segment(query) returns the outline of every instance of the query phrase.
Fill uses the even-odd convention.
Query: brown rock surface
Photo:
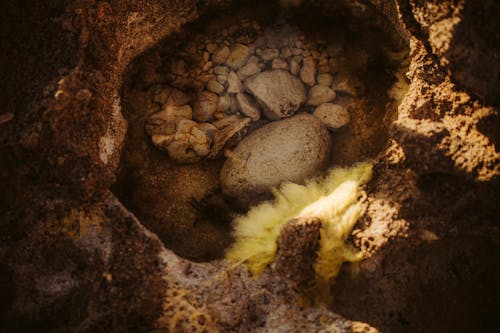
[[[0,329],[7,332],[48,332],[83,331],[136,332],[197,330],[231,332],[288,332],[300,327],[302,332],[317,332],[327,328],[346,333],[368,331],[370,326],[337,316],[362,320],[385,332],[498,331],[500,234],[498,227],[499,160],[498,81],[498,5],[496,1],[458,1],[370,0],[370,7],[363,1],[309,1],[326,14],[340,10],[365,23],[373,20],[372,7],[381,10],[393,26],[406,37],[411,46],[410,87],[399,108],[392,128],[390,144],[376,161],[374,178],[368,187],[367,212],[356,228],[352,240],[368,257],[359,266],[344,270],[334,286],[334,302],[330,309],[303,304],[301,295],[285,280],[268,271],[255,280],[245,269],[220,260],[202,264],[178,257],[140,223],[144,217],[131,214],[109,190],[114,181],[127,126],[121,114],[123,103],[120,93],[127,68],[136,57],[213,6],[225,5],[231,1],[110,0],[106,1],[5,1],[0,4],[2,52],[0,56],[2,73],[0,101],[10,120],[0,124],[1,195],[0,205]],[[214,187],[215,176],[201,166],[191,166],[175,171],[176,188],[190,189],[192,197]],[[173,220],[180,214],[192,214],[185,206],[189,197],[161,196],[165,191],[152,176],[143,192],[144,200],[176,201],[182,209],[170,213]],[[158,74],[149,63],[135,82],[145,88],[159,83]],[[150,168],[174,173],[167,162],[156,156],[160,162]],[[159,228],[151,231],[174,242],[169,230]],[[192,235],[192,230],[179,223],[177,232]],[[206,248],[213,246],[211,240],[203,242]],[[196,228],[206,235],[205,225]],[[202,244],[193,240],[193,249]],[[185,178],[197,172],[198,178]]]

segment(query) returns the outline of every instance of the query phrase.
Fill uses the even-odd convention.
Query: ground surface
[[[387,143],[378,156],[373,180],[368,185],[367,211],[349,240],[364,252],[366,259],[357,266],[346,267],[332,290],[334,303],[328,308],[312,306],[298,292],[296,284],[269,268],[258,280],[250,277],[243,267],[230,267],[222,260],[197,265],[174,254],[113,196],[110,189],[115,182],[125,136],[145,135],[125,118],[134,111],[121,96],[127,95],[126,73],[132,61],[189,22],[193,22],[201,15],[216,15],[232,1],[144,1],[53,1],[3,1],[0,6],[1,68],[0,155],[1,162],[0,277],[0,320],[2,331],[23,332],[112,332],[180,332],[189,331],[261,332],[320,331],[365,332],[377,329],[385,332],[498,331],[499,287],[499,206],[498,102],[499,8],[497,1],[327,1],[315,0],[306,2],[325,14],[340,13],[369,25],[377,20],[372,11],[383,13],[388,20],[380,23],[392,26],[410,44],[409,88],[390,123]],[[151,147],[146,147],[148,160],[166,159]]]

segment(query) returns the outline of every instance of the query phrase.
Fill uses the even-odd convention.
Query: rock
[[[290,62],[290,71],[292,75],[297,76],[299,74],[300,68],[299,63],[296,61],[292,59]]]
[[[238,103],[236,99],[236,95],[234,94],[230,94],[230,113],[235,114],[237,114],[239,111],[239,107]]]
[[[315,70],[316,72],[314,59],[312,57],[308,57],[303,59],[303,63],[302,67],[300,71],[300,77],[304,83],[312,87],[315,83]]]
[[[211,141],[210,137],[198,128],[196,122],[187,120],[181,120],[178,124],[174,139],[168,146],[167,149],[168,154],[171,159],[179,163],[194,163],[198,162],[208,155],[210,151]]]
[[[240,119],[238,116],[234,115],[230,115],[226,117],[223,117],[225,118],[213,122],[212,125],[218,129],[222,129],[239,121]]]
[[[248,64],[253,63],[259,63],[259,58],[257,56],[251,55],[253,56],[250,56],[247,62]]]
[[[258,63],[255,63],[251,62],[253,63],[248,63],[237,71],[237,75],[240,80],[243,81],[247,78],[251,76],[261,72],[261,69]]]
[[[212,92],[204,91],[198,95],[198,99],[195,101],[193,111],[193,117],[196,121],[205,122],[211,119],[213,115],[217,108],[218,102],[218,96]]]
[[[216,120],[219,120],[225,118],[226,116],[226,114],[222,112],[218,111],[217,111],[213,114],[213,118]]]
[[[341,105],[329,103],[324,103],[317,107],[313,114],[313,115],[319,119],[330,129],[335,130],[340,128],[346,125],[350,122],[350,113],[343,107]]]
[[[248,117],[253,121],[258,121],[260,118],[260,113],[258,109],[255,105],[248,97],[248,96],[242,93],[238,93],[236,96],[236,99],[238,103],[240,112],[244,115]]]
[[[331,86],[333,79],[332,75],[328,73],[322,73],[324,74],[319,74],[317,78],[317,81],[319,85],[327,86]]]
[[[216,110],[216,111],[221,112],[226,112],[229,110],[231,101],[230,97],[228,94],[224,94],[224,95],[219,96],[218,103]]]
[[[265,61],[269,61],[279,57],[280,53],[279,50],[271,48],[267,48],[258,53],[260,53],[260,57]]]
[[[247,79],[244,83],[245,89],[256,98],[257,102],[261,105],[263,111],[266,117],[271,120],[276,120],[294,114],[306,100],[306,94],[304,86],[298,79],[287,72],[283,70],[273,70],[263,72]]]
[[[183,60],[179,60],[171,63],[171,65],[170,69],[172,73],[179,75],[184,75],[186,72],[186,64]]]
[[[288,63],[285,61],[279,58],[273,59],[271,67],[274,69],[279,69],[288,70]]]
[[[237,75],[234,71],[231,71],[228,76],[228,87],[227,92],[230,93],[238,93],[242,91],[243,90],[243,86],[240,80]]]
[[[298,56],[302,54],[303,52],[303,50],[299,48],[293,48],[292,47],[291,52],[293,56]]]
[[[153,97],[153,101],[160,104],[165,104],[167,101],[172,91],[172,88],[167,86],[167,87],[156,86],[155,88],[154,86]]]
[[[207,84],[207,90],[220,95],[221,94],[224,92],[224,86],[215,80],[210,80]]]
[[[189,96],[180,90],[174,88],[171,92],[169,97],[168,98],[167,103],[168,105],[181,106],[189,103],[191,99],[190,96]]]
[[[331,144],[330,136],[327,129],[320,120],[310,114],[301,114],[286,119],[270,123],[256,130],[242,140],[234,150],[229,153],[221,172],[221,184],[224,194],[234,197],[238,201],[243,204],[248,204],[264,194],[268,194],[272,188],[278,186],[285,181],[300,183],[316,175],[327,165]]]
[[[280,52],[280,56],[282,59],[286,59],[292,56],[292,53],[289,47],[284,47],[282,48],[281,48]]]
[[[216,49],[217,51],[217,44],[212,43],[208,43],[206,47],[206,49],[209,53],[213,53]]]
[[[179,120],[186,119],[191,120],[193,115],[192,109],[190,105],[179,106],[169,105],[165,105],[165,106],[162,111],[156,114],[151,117],[153,119],[156,117],[169,121],[170,120]]]
[[[231,52],[225,62],[230,67],[236,70],[245,65],[248,59],[251,54],[251,52],[250,48],[242,44],[236,44],[231,51]]]
[[[212,67],[213,66],[213,62],[212,61],[208,61],[210,62],[205,63],[202,68],[202,69],[204,72],[208,72]]]
[[[216,79],[219,83],[224,84],[227,82],[227,76],[225,75],[217,75]]]
[[[319,67],[318,72],[321,74],[325,74],[330,72],[330,66],[328,65],[324,65]]]
[[[219,66],[221,65],[214,67],[214,74],[219,75],[226,75],[226,77],[229,73],[229,69],[225,66]]]
[[[362,82],[356,78],[346,75],[341,75],[336,77],[331,87],[337,92],[353,96],[355,97],[358,96],[364,92],[364,86]]]
[[[214,64],[221,64],[225,62],[229,56],[231,52],[229,48],[225,45],[218,48],[218,49],[214,51],[211,58]]]
[[[323,85],[317,85],[313,87],[309,90],[309,91],[307,103],[309,105],[317,106],[321,104],[329,102],[335,99],[336,95],[335,91],[328,87]]]
[[[208,157],[214,159],[220,156],[223,151],[226,147],[231,147],[237,144],[242,139],[246,132],[250,123],[251,123],[251,119],[247,118],[238,118],[234,115],[233,121],[220,129],[221,130],[216,131],[212,148]]]
[[[213,125],[209,123],[198,123],[197,127],[209,137],[210,137],[212,141],[213,141],[217,128]]]
[[[162,111],[153,114],[146,122],[145,127],[147,134],[151,136],[154,144],[163,146],[165,143],[167,138],[175,133],[177,127],[177,123],[182,120],[192,120],[192,108],[188,105],[180,106],[166,105]],[[162,143],[157,143],[159,139]],[[158,135],[162,136],[161,139]]]
[[[210,53],[206,52],[203,52],[203,62],[205,63],[209,61],[210,59]]]

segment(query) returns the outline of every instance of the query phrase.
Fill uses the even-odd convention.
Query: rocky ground
[[[221,15],[214,20],[201,21],[170,37],[136,61],[129,70],[125,92],[123,113],[129,124],[128,139],[123,153],[119,180],[115,190],[122,201],[173,250],[189,259],[199,260],[220,257],[231,240],[229,221],[232,214],[244,212],[250,204],[269,197],[270,189],[284,181],[300,182],[317,175],[332,165],[349,165],[375,157],[387,142],[389,120],[395,112],[396,101],[388,96],[387,91],[394,87],[404,92],[405,84],[397,86],[397,74],[406,72],[405,47],[401,40],[387,32],[385,45],[367,42],[364,35],[341,27],[332,29],[330,21],[308,27],[299,15],[288,17],[252,7],[245,7],[227,16]],[[374,41],[385,38],[382,30],[370,33]],[[314,117],[293,116],[300,113]],[[290,121],[278,122],[287,117]],[[367,93],[365,85],[371,85]]]
[[[5,77],[0,83],[0,149],[2,190],[0,194],[0,328],[7,332],[193,332],[212,331],[235,332],[384,332],[499,331],[499,257],[498,196],[500,192],[498,143],[499,7],[496,1],[333,1],[311,0],[296,10],[266,2],[136,0],[132,1],[55,1],[5,1],[0,4],[1,68]],[[330,127],[332,164],[348,165],[364,157],[375,158],[374,177],[367,187],[366,212],[348,240],[362,251],[365,259],[357,265],[346,265],[332,288],[332,305],[312,305],[285,271],[287,256],[281,256],[256,280],[241,266],[234,267],[224,260],[196,263],[181,256],[200,261],[217,258],[230,241],[228,221],[215,222],[213,210],[199,215],[201,199],[220,190],[219,173],[225,163],[224,150],[237,157],[240,151],[227,148],[267,127],[298,117],[310,117],[323,126],[330,124],[324,108],[348,111],[351,121],[339,130]],[[398,74],[403,58],[384,47],[396,32],[409,48],[408,88]],[[273,89],[265,82],[284,79],[304,93],[268,98]],[[276,44],[258,39],[273,35],[282,28],[295,39]],[[324,37],[324,31],[341,41],[343,53],[327,52],[338,45]],[[277,119],[294,111],[300,103],[307,114]],[[387,113],[387,92],[398,105]],[[281,235],[280,242],[309,240]],[[290,224],[290,235],[305,229]],[[209,21],[220,25],[203,32]],[[285,108],[277,107],[282,100],[292,100]],[[247,22],[237,17],[240,12],[248,14]],[[389,89],[399,81],[399,89]]]

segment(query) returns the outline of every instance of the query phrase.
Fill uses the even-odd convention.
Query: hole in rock
[[[269,197],[269,189],[285,180],[300,182],[317,175],[335,165],[346,166],[375,157],[385,146],[389,137],[387,131],[406,86],[404,77],[407,67],[407,48],[383,17],[368,8],[368,14],[357,17],[350,10],[332,2],[321,8],[310,5],[287,10],[275,3],[254,1],[239,4],[227,9],[208,12],[195,22],[185,26],[136,59],[130,66],[125,78],[122,93],[122,111],[129,124],[117,182],[113,189],[120,199],[148,228],[159,236],[168,248],[191,260],[204,261],[221,257],[231,241],[231,220],[234,215],[245,211],[252,204]]]

